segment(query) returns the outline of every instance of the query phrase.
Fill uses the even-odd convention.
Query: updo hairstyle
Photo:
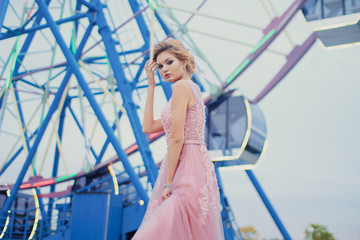
[[[186,69],[187,73],[191,76],[195,71],[195,67],[196,68],[193,55],[185,49],[185,48],[179,41],[172,38],[163,41],[156,45],[154,49],[154,54],[153,61],[156,61],[159,54],[165,51],[168,51],[175,55],[175,57],[182,61],[186,60],[187,64],[186,65]]]

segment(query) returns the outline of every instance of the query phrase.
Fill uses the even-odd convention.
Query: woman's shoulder
[[[188,84],[193,84],[189,82],[191,82],[191,80],[181,79],[177,81],[173,84],[173,90],[177,89],[178,90],[186,91],[187,90],[191,91],[191,86]]]
[[[176,80],[178,81],[174,82],[174,86],[177,85],[188,85],[189,83],[192,84],[189,82],[192,82],[192,80],[186,79],[179,79],[181,80]]]

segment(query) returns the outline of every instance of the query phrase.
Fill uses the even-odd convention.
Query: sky
[[[324,225],[337,239],[352,240],[360,240],[360,154],[358,150],[360,145],[360,129],[357,125],[360,117],[360,111],[357,106],[360,102],[360,96],[357,91],[360,87],[360,70],[359,66],[360,46],[330,50],[326,49],[317,41],[290,73],[265,97],[258,103],[266,118],[268,146],[263,158],[253,171],[292,238],[297,239],[304,239],[305,228],[311,223]],[[232,72],[251,51],[251,47],[198,34],[195,30],[215,34],[222,37],[254,45],[263,35],[261,30],[223,22],[213,19],[197,16],[188,23],[190,35],[218,73],[221,79],[226,79]],[[236,88],[248,98],[253,99],[278,71],[285,62],[285,57],[275,53],[280,52],[285,55],[291,51],[293,45],[300,44],[310,35],[312,31],[302,15],[298,13],[287,27],[285,32],[280,35],[269,48],[273,52],[266,52],[232,84],[230,88]],[[231,169],[220,169],[225,192],[239,226],[252,226],[258,231],[260,239],[283,238],[279,232],[244,171]],[[260,1],[238,0],[230,0],[222,1],[208,0],[201,9],[201,12],[264,28],[269,24],[271,18],[284,12],[293,1],[287,0]],[[166,4],[190,10],[195,9],[201,1],[185,1],[167,0]],[[154,157],[159,158],[164,155],[159,149],[163,148],[164,141],[160,141],[151,146]],[[190,15],[174,11],[181,23]],[[272,4],[275,11],[270,10],[270,18],[262,5],[263,1],[269,10]],[[209,70],[204,67],[210,79],[216,83],[215,78]],[[72,152],[70,156],[74,159],[80,159],[79,153]],[[159,115],[163,108],[159,107],[155,109],[155,115]],[[165,106],[163,97],[160,106]]]
[[[355,65],[360,52],[359,47],[328,52],[316,44],[296,67],[260,104],[267,122],[269,144],[263,160],[254,171],[260,182],[290,234],[295,239],[302,239],[304,230],[310,223],[325,225],[338,239],[360,239],[360,223],[359,218],[360,208],[359,159],[360,155],[358,151],[360,132],[358,127],[359,111],[356,106],[360,101],[358,93],[360,71]],[[246,176],[243,172],[224,172],[224,185],[236,217],[240,226],[251,225],[255,227],[263,237],[279,237],[275,227]]]

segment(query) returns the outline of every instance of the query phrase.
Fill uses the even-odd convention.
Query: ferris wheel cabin
[[[319,39],[325,47],[332,47],[347,46],[355,44],[360,44],[360,0],[309,0],[302,9],[304,16]]]

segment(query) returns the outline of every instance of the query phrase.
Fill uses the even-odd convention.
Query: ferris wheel
[[[35,239],[65,239],[92,236],[91,230],[84,233],[83,229],[86,224],[79,222],[79,216],[84,214],[84,207],[98,217],[97,222],[111,219],[111,224],[103,227],[101,234],[112,233],[122,239],[131,237],[143,216],[149,194],[157,176],[158,166],[163,155],[164,140],[161,134],[146,135],[142,133],[141,122],[147,88],[146,76],[143,69],[154,45],[170,36],[180,40],[195,56],[198,69],[192,78],[202,89],[208,109],[207,141],[216,168],[239,166],[245,169],[265,203],[285,239],[290,238],[250,169],[257,163],[266,146],[266,127],[262,113],[257,104],[290,71],[313,44],[316,38],[313,33],[300,45],[293,44],[293,49],[287,54],[277,52],[268,48],[303,6],[306,1],[294,1],[284,13],[274,17],[270,15],[272,5],[262,1],[265,11],[272,19],[265,28],[223,17],[210,15],[202,11],[207,1],[192,2],[186,9],[170,2],[131,0],[127,1],[73,0],[6,0],[0,2],[0,46],[1,50],[0,101],[0,170],[1,194],[0,239],[24,238]],[[248,99],[243,95],[237,96],[230,87],[266,50],[286,57],[286,62],[275,76],[254,99]],[[193,34],[227,43],[238,44],[249,48],[248,55],[239,61],[231,72],[221,73],[213,66]],[[210,19],[227,24],[235,24],[262,32],[262,36],[252,45],[236,37],[218,36],[214,33],[192,28],[190,23],[200,18]],[[224,230],[227,239],[242,239],[219,180],[222,197]],[[161,80],[158,74],[156,101],[165,103],[171,96],[171,85]],[[109,201],[108,208],[98,209],[93,205],[103,201]],[[109,217],[110,208],[119,215]],[[161,107],[155,107],[155,113],[160,114]],[[88,225],[97,223],[89,220]]]

